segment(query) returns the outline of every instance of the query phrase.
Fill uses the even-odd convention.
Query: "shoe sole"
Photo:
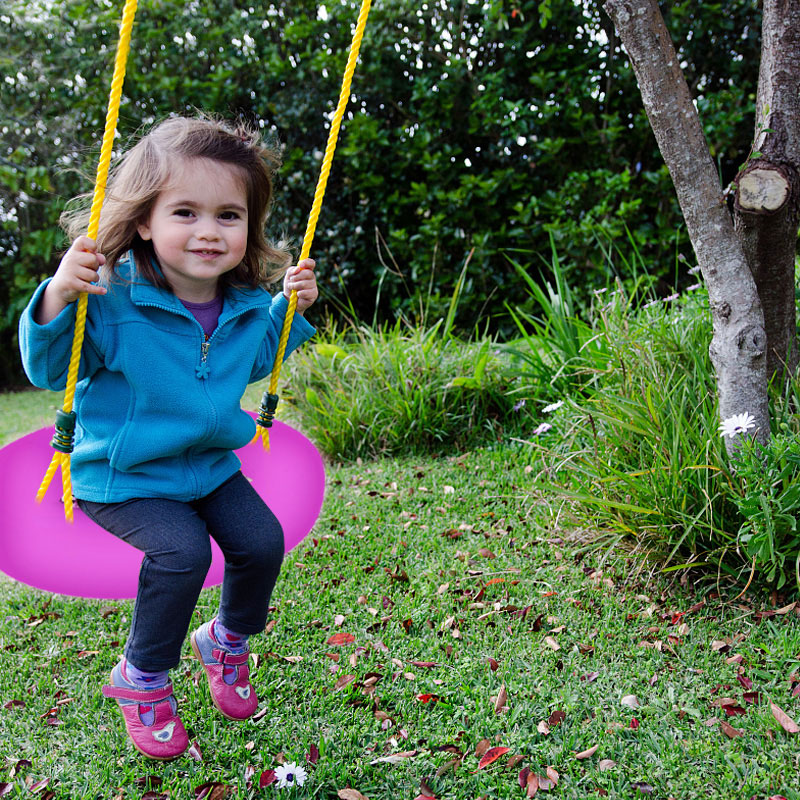
[[[203,671],[207,679],[212,702],[219,712],[226,718],[230,720],[240,722],[250,718],[250,716],[241,718],[239,717],[234,717],[226,713],[220,706],[217,701],[211,686],[209,677],[206,671],[204,661],[196,641],[196,635],[194,631],[190,638],[191,647],[195,656],[203,668]]]
[[[170,761],[178,758],[185,753],[189,746],[179,753],[172,756],[156,756],[148,753],[141,748],[130,735],[126,727],[126,733],[131,743],[137,751],[149,759],[161,761]],[[110,684],[114,686],[114,680],[113,669],[110,675]],[[119,701],[115,701],[117,704],[121,714],[121,706]],[[125,722],[124,715],[123,717],[123,722]]]

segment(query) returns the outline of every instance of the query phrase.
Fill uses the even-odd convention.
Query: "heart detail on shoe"
[[[247,700],[249,697],[251,692],[251,688],[248,684],[248,686],[242,687],[237,686],[235,689],[236,692],[242,699]]]
[[[174,732],[175,722],[170,722],[161,730],[152,732],[153,738],[160,742],[167,742],[171,740]]]
[[[139,709],[140,713],[146,714],[153,710],[151,705],[146,705],[140,704]]]

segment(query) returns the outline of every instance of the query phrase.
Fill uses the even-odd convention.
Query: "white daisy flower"
[[[278,780],[278,788],[284,788],[295,785],[302,787],[307,777],[307,772],[303,767],[293,763],[287,763],[279,766],[275,771],[275,775]]]
[[[542,409],[543,413],[550,413],[554,411],[563,406],[564,402],[562,399],[556,402],[546,406]]]
[[[722,421],[719,428],[719,432],[724,436],[728,436],[732,438],[738,434],[747,432],[751,428],[755,427],[755,418],[750,414],[746,412],[745,413],[734,415]]]
[[[663,298],[663,302],[671,302],[678,299],[679,298],[679,294],[675,293],[670,295]]]
[[[542,423],[533,431],[533,435],[537,436],[545,433],[552,429],[552,425],[548,423]]]

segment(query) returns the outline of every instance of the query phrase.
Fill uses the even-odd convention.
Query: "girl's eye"
[[[187,217],[192,216],[193,212],[189,209],[178,209],[174,212],[176,216]]]
[[[237,212],[233,211],[225,211],[220,214],[221,219],[229,221],[236,220],[240,218],[240,216]]]

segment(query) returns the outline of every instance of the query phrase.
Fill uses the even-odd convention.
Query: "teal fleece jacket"
[[[132,272],[132,260],[127,259],[116,268],[123,281],[110,283],[107,295],[89,295],[85,338],[74,406],[78,420],[71,466],[74,497],[105,504],[143,497],[165,497],[187,502],[209,494],[241,468],[234,450],[248,444],[255,432],[255,420],[240,407],[240,399],[247,385],[270,375],[288,302],[282,293],[273,298],[263,289],[227,289],[217,328],[207,343],[200,324],[172,293],[158,288]],[[77,304],[72,303],[47,325],[36,324],[33,314],[49,280],[38,288],[20,319],[19,338],[24,368],[33,385],[57,391],[65,387]],[[302,316],[295,315],[287,344],[286,356],[316,332]]]

